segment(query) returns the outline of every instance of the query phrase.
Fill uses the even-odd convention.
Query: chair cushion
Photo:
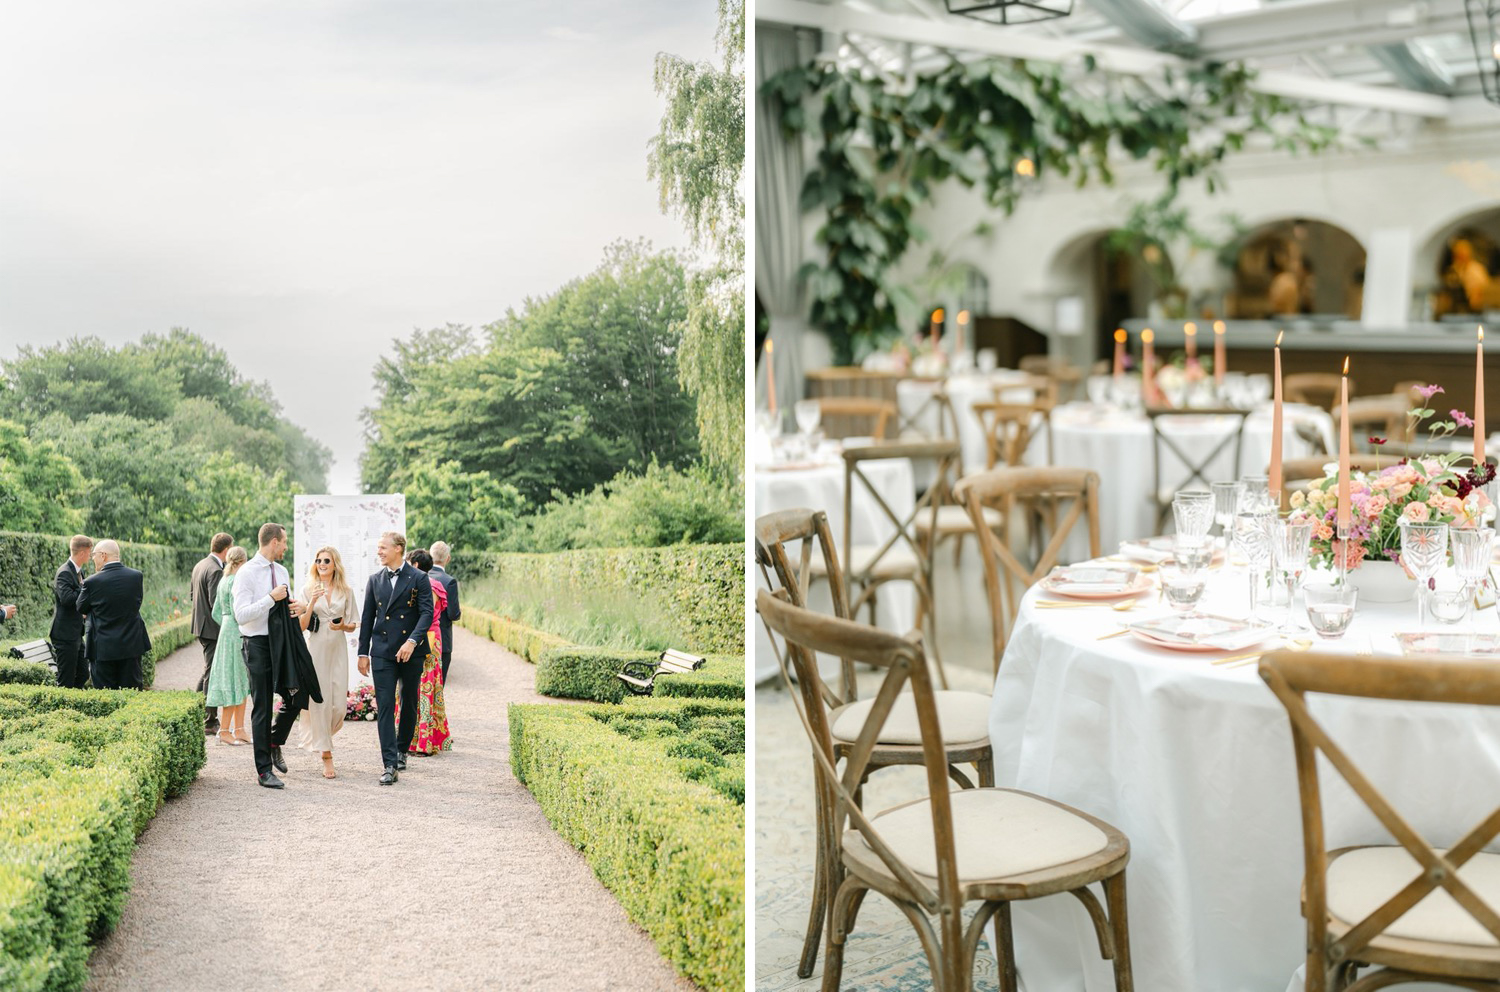
[[[1028,794],[1004,789],[965,789],[949,793],[952,805],[956,860],[961,884],[1000,879],[1073,863],[1101,851],[1109,841],[1105,833],[1075,811]],[[925,799],[876,814],[873,825],[890,849],[918,875],[936,877],[937,862],[929,799]],[[845,832],[845,846],[848,856],[870,863],[880,860],[856,830]]]
[[[974,528],[968,510],[964,507],[950,504],[938,507],[936,531],[943,533],[972,532]],[[1003,518],[999,511],[991,507],[982,507],[982,515],[988,528],[997,529],[1002,526]],[[917,529],[924,531],[930,529],[932,519],[931,510],[919,511],[915,522]]]
[[[1330,861],[1327,872],[1327,901],[1329,913],[1347,927],[1357,924],[1424,871],[1405,849],[1394,845],[1352,849]],[[1445,891],[1438,889],[1425,897],[1384,932],[1387,936],[1477,946],[1500,946],[1496,939]],[[1493,908],[1500,909],[1500,854],[1480,852],[1459,869],[1459,877]]]
[[[903,540],[899,540],[874,562],[873,572],[876,577],[885,578],[917,575],[921,570],[920,563],[908,544]],[[847,575],[858,576],[868,573],[871,569],[871,562],[880,545],[854,545],[850,552],[850,561],[843,563]],[[814,555],[811,563],[812,573],[820,575],[826,574],[826,564],[821,555]]]
[[[939,689],[934,696],[944,744],[965,743],[987,739],[990,697],[980,693]],[[879,740],[882,744],[921,744],[914,698],[909,692],[903,692],[897,699],[882,728]],[[833,713],[831,733],[836,740],[850,742],[856,739],[869,716],[874,699],[856,701],[840,708]]]

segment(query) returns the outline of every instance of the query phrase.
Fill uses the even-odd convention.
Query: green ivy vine
[[[1112,158],[1120,154],[1154,163],[1171,197],[1185,181],[1202,178],[1211,193],[1223,183],[1217,167],[1253,135],[1269,135],[1278,149],[1318,151],[1335,141],[1334,130],[1309,122],[1299,108],[1281,98],[1251,90],[1252,71],[1242,65],[1203,63],[1168,72],[1153,82],[1105,73],[1089,58],[1081,78],[1064,66],[1003,59],[953,63],[896,90],[888,81],[817,63],[777,74],[762,86],[779,107],[782,125],[790,136],[814,132],[822,141],[801,190],[801,209],[827,214],[816,236],[825,258],[804,264],[801,274],[811,298],[811,322],[829,337],[837,363],[848,364],[901,334],[904,319],[917,310],[916,298],[889,275],[911,246],[927,239],[912,214],[945,181],[983,190],[988,204],[1009,215],[1032,177],[1021,173],[1068,175],[1079,185],[1113,182]]]

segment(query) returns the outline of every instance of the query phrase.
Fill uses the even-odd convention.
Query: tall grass
[[[570,588],[507,587],[498,577],[488,577],[464,586],[462,594],[463,601],[559,636],[576,644],[624,650],[659,651],[691,643],[684,627],[673,622],[665,604],[644,601],[638,596],[619,594],[592,594],[585,596]]]

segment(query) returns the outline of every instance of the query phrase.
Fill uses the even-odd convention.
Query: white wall
[[[1464,215],[1500,204],[1500,128],[1458,133],[1435,127],[1420,130],[1406,140],[1407,147],[1331,153],[1312,157],[1250,152],[1231,160],[1225,171],[1228,187],[1210,198],[1198,183],[1185,187],[1181,200],[1209,224],[1222,213],[1234,213],[1250,227],[1289,217],[1315,218],[1340,226],[1366,246],[1375,229],[1410,227],[1413,251],[1420,251]],[[1159,193],[1162,180],[1147,169],[1132,166],[1122,171],[1117,186],[1074,190],[1066,180],[1046,181],[1008,217],[984,204],[982,194],[948,183],[915,219],[932,234],[932,245],[949,244],[984,218],[993,221],[998,232],[983,245],[967,240],[954,254],[978,267],[990,280],[991,312],[1016,316],[1044,332],[1052,331],[1054,302],[1060,295],[1085,295],[1089,328],[1095,321],[1090,254],[1083,246],[1124,220],[1129,202]],[[1178,260],[1186,284],[1196,288],[1228,281],[1228,273],[1216,272],[1211,258],[1201,257],[1186,265]],[[1092,330],[1053,348],[1083,364],[1095,356]],[[913,272],[924,263],[931,246],[917,246],[904,261],[901,272]],[[817,229],[823,216],[816,212],[806,216],[809,234]],[[1415,281],[1430,280],[1425,270],[1413,267]]]

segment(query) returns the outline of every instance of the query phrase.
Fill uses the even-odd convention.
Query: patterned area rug
[[[812,834],[813,808],[812,762],[807,741],[789,693],[779,688],[756,689],[756,833],[756,989],[761,990],[820,990],[823,961],[821,941],[817,965],[811,978],[799,979],[796,973],[810,910],[814,846]],[[919,992],[933,988],[929,966],[916,933],[908,920],[885,898],[872,892],[865,900],[846,948],[841,988],[849,991]],[[882,770],[865,788],[866,803],[873,809],[884,808],[925,794],[925,775],[918,766]],[[995,959],[986,940],[975,961],[975,992],[992,992],[998,988]],[[989,692],[989,674],[948,667],[952,688]]]

